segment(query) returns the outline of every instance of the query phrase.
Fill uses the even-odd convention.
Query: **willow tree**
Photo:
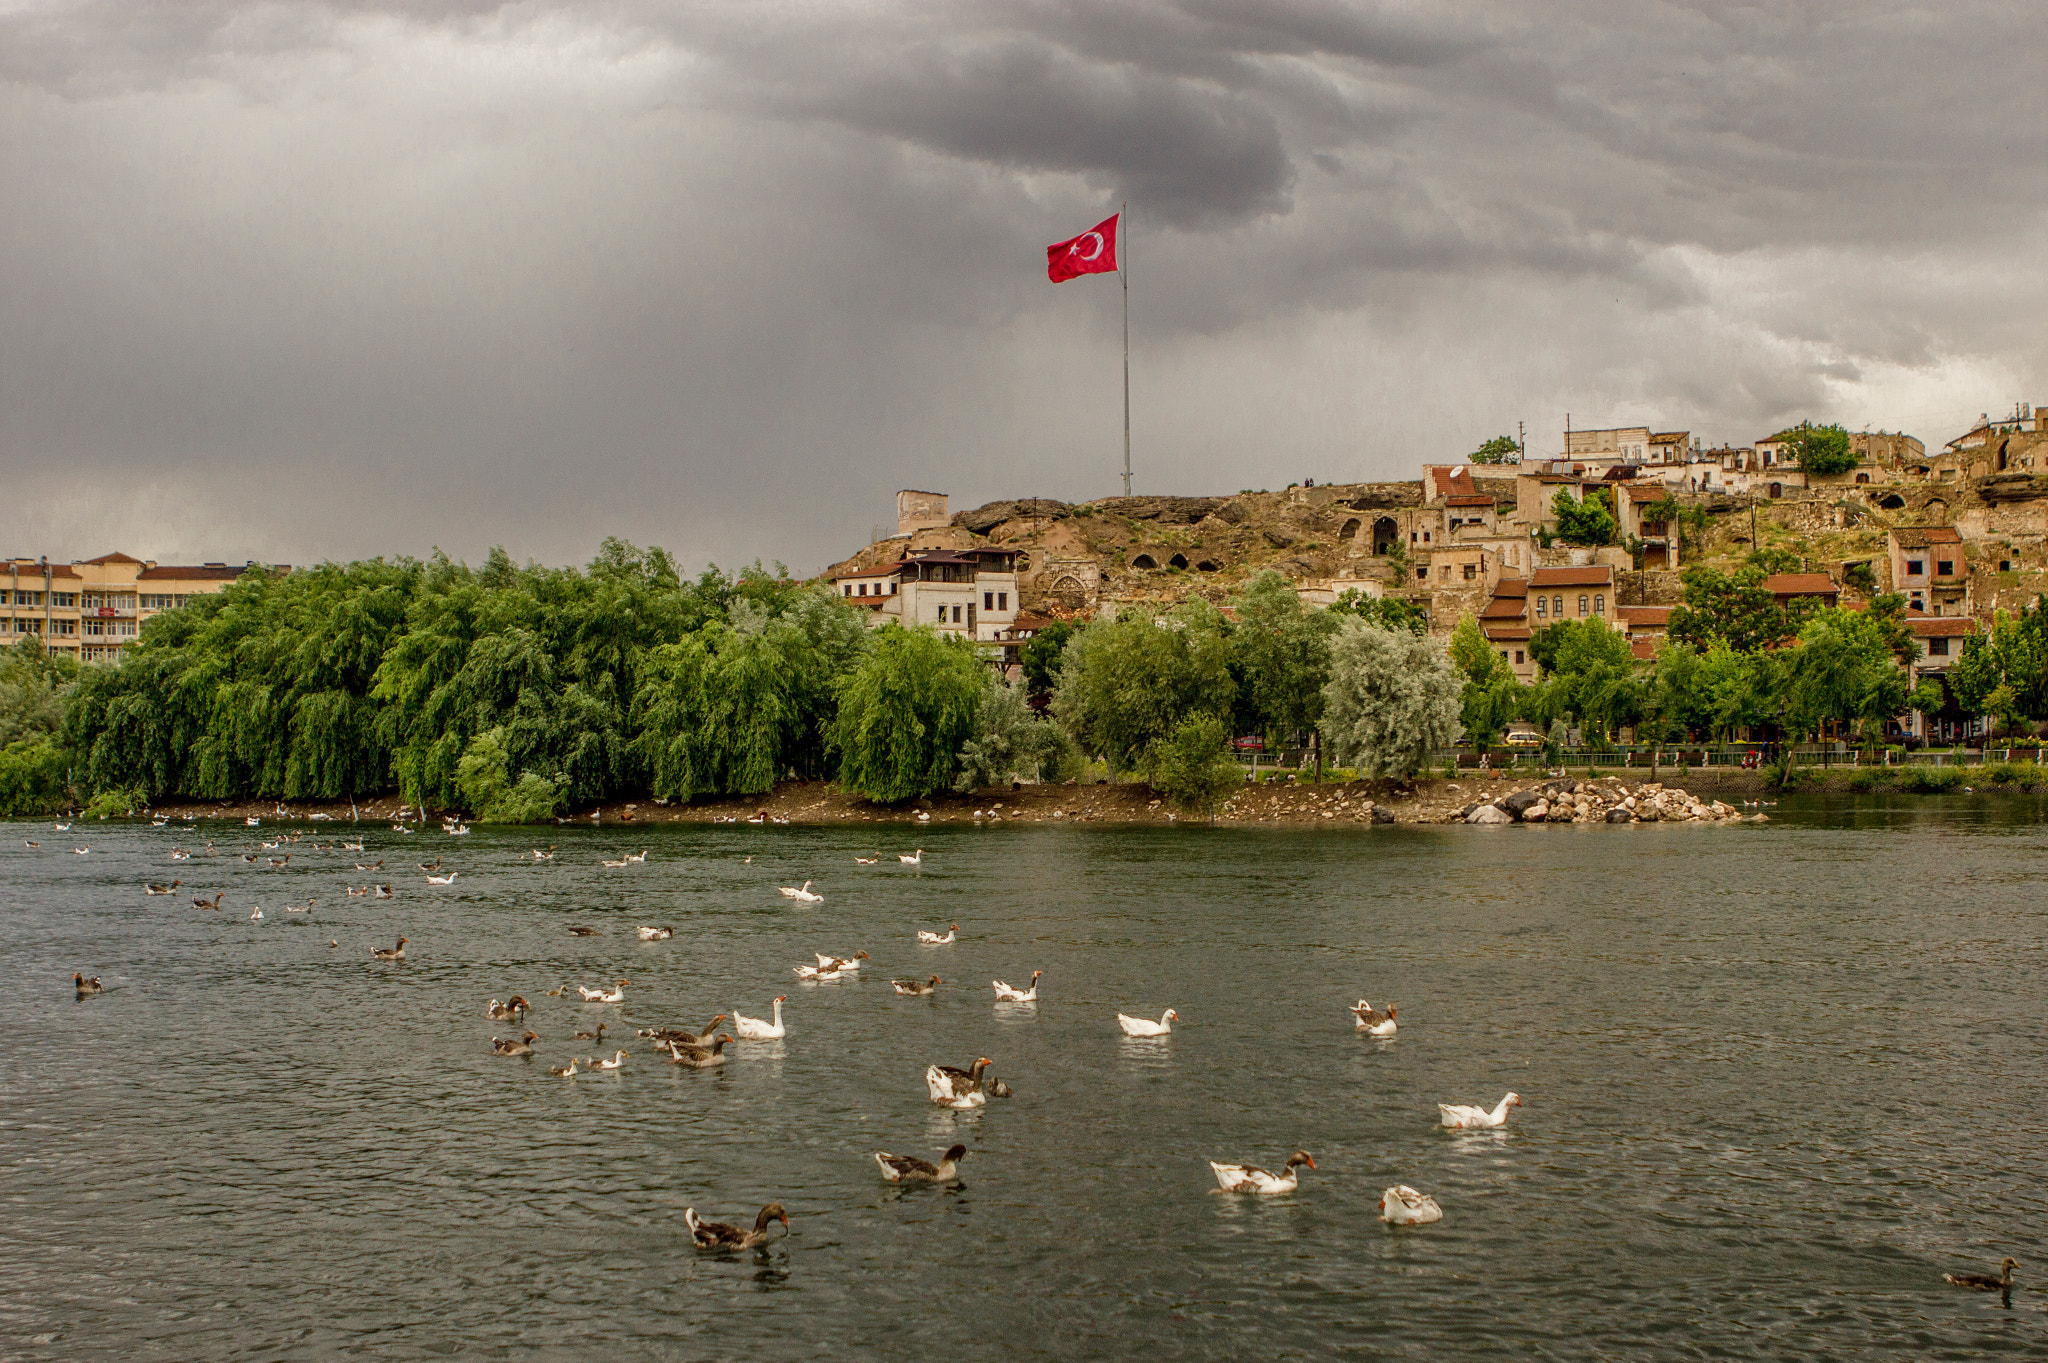
[[[833,745],[839,756],[839,781],[843,787],[879,803],[895,803],[945,790],[951,784],[961,748],[972,737],[986,672],[970,644],[957,636],[942,636],[928,627],[906,628],[891,624],[878,632],[873,653],[839,683]]]

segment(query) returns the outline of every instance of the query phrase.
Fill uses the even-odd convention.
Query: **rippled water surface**
[[[861,827],[547,831],[560,859],[536,864],[531,833],[368,830],[366,854],[311,850],[346,833],[311,824],[283,870],[241,861],[272,828],[8,825],[0,860],[0,1357],[241,1358],[333,1356],[907,1357],[2040,1357],[2048,1346],[2048,1162],[2046,837],[2034,803],[1905,800],[1786,807],[1768,827],[1364,828],[1331,833],[1039,828],[925,830],[922,868],[897,864],[910,839]],[[787,1041],[743,1044],[719,1072],[677,1070],[631,1030],[767,1008],[786,992]],[[683,1208],[746,1223],[767,1199],[787,1205],[794,1233],[762,1254],[703,1258],[686,1247]],[[1212,1192],[1209,1158],[1277,1163],[1299,1145],[1318,1160],[1296,1195],[1255,1201]],[[988,1055],[1016,1095],[966,1115],[929,1106],[922,1069]],[[962,1188],[899,1192],[878,1181],[870,1150],[935,1154],[956,1140],[971,1147]],[[518,993],[535,1001],[536,1059],[494,1058],[484,1003]],[[1527,1100],[1503,1134],[1440,1131],[1437,1101],[1493,1103],[1512,1088]],[[600,1019],[633,1055],[618,1075],[550,1077]],[[1440,1199],[1441,1224],[1392,1232],[1375,1218],[1379,1191],[1401,1181]],[[2024,1265],[2010,1306],[1945,1286],[1946,1269],[1986,1270],[2008,1252]],[[874,958],[859,982],[798,985],[791,964],[863,948]],[[1361,995],[1400,1006],[1398,1038],[1360,1039],[1345,1009]],[[344,897],[361,857],[385,859],[395,901]],[[618,1007],[542,997],[553,985],[631,980]],[[1170,1040],[1124,1040],[1115,1012],[1181,1014]],[[995,1007],[988,982],[1046,972],[1037,1006]],[[942,976],[931,1000],[895,997],[889,977]],[[373,963],[367,945],[411,938],[404,964]],[[810,878],[826,900],[803,908],[775,891]],[[460,879],[431,888],[414,863],[439,857]],[[957,944],[923,948],[914,931],[956,922]],[[106,994],[74,1002],[71,972],[104,977]],[[645,846],[647,863],[610,871],[596,863]],[[640,924],[674,924],[673,942],[636,941]],[[195,911],[188,892],[220,889],[224,910]],[[176,878],[177,896],[145,898],[140,882]],[[170,861],[211,837],[223,855]]]

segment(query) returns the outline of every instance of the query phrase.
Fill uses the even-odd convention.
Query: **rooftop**
[[[1937,544],[1960,544],[1962,540],[1958,530],[1949,526],[1928,526],[1924,527],[1896,527],[1890,532],[1901,548],[1922,548]]]
[[[1531,584],[1537,588],[1584,586],[1611,587],[1614,581],[1614,569],[1607,565],[1582,566],[1536,569]]]
[[[1910,613],[1906,618],[1907,627],[1917,637],[1924,638],[1943,637],[1960,637],[1972,635],[1976,632],[1976,622],[1972,618],[1965,616],[1929,617]]]
[[[1763,580],[1762,587],[1776,596],[1802,596],[1835,595],[1840,591],[1827,573],[1784,573],[1770,575]]]

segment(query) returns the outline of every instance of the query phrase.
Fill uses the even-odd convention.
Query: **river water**
[[[535,832],[368,832],[365,854],[311,849],[347,834],[312,824],[285,869],[241,861],[273,828],[7,825],[0,867],[0,1357],[202,1358],[522,1356],[640,1358],[1971,1358],[2048,1353],[2048,1047],[2048,840],[2037,801],[1899,798],[1787,801],[1768,826],[1101,830],[800,828],[546,829],[558,860],[534,862]],[[786,1041],[742,1044],[721,1072],[676,1069],[631,1029],[767,1010],[785,992]],[[771,1198],[788,1207],[792,1234],[761,1253],[707,1258],[687,1248],[682,1209],[745,1224]],[[958,1115],[927,1103],[923,1067],[989,1056],[1016,1096]],[[1296,1195],[1257,1200],[1215,1193],[1207,1159],[1278,1164],[1297,1145],[1317,1159]],[[971,1148],[960,1188],[898,1191],[878,1180],[871,1150],[935,1155],[956,1140]],[[534,1001],[535,1060],[494,1058],[485,1002],[518,993]],[[599,1019],[632,1055],[618,1074],[551,1078]],[[1438,1101],[1492,1104],[1511,1088],[1526,1099],[1503,1133],[1441,1131]],[[1398,1182],[1437,1196],[1442,1223],[1391,1231],[1375,1217],[1380,1190]],[[2011,1304],[1948,1287],[1944,1270],[1988,1271],[2007,1253],[2023,1264]],[[858,983],[798,985],[790,965],[864,948],[873,960]],[[1397,1038],[1359,1038],[1345,1009],[1362,995],[1399,1005]],[[631,980],[616,1007],[542,996],[553,985]],[[1182,1017],[1169,1040],[1126,1041],[1117,1011]],[[989,980],[1024,981],[1046,971],[1036,1006],[994,1007]],[[932,999],[898,998],[889,977],[941,975]],[[915,930],[958,922],[955,945],[918,946]],[[809,878],[825,902],[804,908],[776,893]],[[343,895],[373,878],[396,882],[391,902]],[[75,1002],[71,972],[104,977],[105,994]],[[414,863],[441,858],[460,878],[432,887]],[[400,933],[412,940],[402,965],[368,958]],[[675,925],[674,941],[638,942],[636,924]],[[145,898],[140,882],[177,878],[178,895]],[[169,860],[212,839],[223,855]],[[644,865],[597,865],[646,847]]]

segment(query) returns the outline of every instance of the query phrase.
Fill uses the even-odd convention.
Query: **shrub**
[[[471,739],[458,763],[458,786],[473,816],[485,823],[520,824],[546,821],[559,810],[566,795],[566,779],[546,777],[530,770],[522,772],[516,782],[510,779],[504,728],[500,725]]]
[[[1936,794],[1953,791],[1963,783],[1964,774],[1960,769],[1932,767],[1909,767],[1902,773],[1899,784],[1901,790],[1911,793]]]
[[[90,819],[104,819],[110,817],[123,817],[132,815],[138,810],[147,808],[149,796],[147,791],[139,786],[130,788],[115,788],[96,793],[86,805],[83,811],[83,816]]]
[[[1243,780],[1241,770],[1229,750],[1230,728],[1220,716],[1198,713],[1185,717],[1167,736],[1154,742],[1148,751],[1148,782],[1182,809],[1209,816],[1220,810]]]
[[[1897,780],[1898,774],[1897,769],[1880,766],[1860,768],[1849,777],[1849,787],[1852,791],[1869,792],[1881,786],[1889,786]]]

